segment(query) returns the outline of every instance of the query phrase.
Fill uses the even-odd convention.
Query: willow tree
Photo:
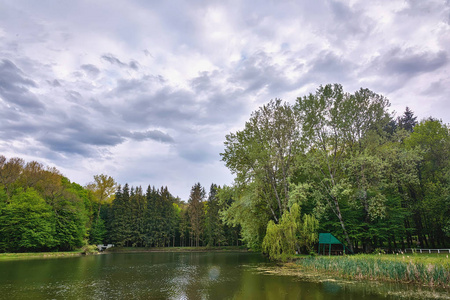
[[[263,241],[262,247],[264,252],[268,254],[271,259],[280,259],[284,261],[288,258],[289,255],[293,255],[297,250],[300,254],[300,247],[305,247],[311,253],[314,244],[318,241],[318,236],[317,232],[318,228],[318,222],[313,215],[304,215],[302,221],[300,208],[296,202],[291,206],[290,211],[286,211],[281,218],[279,224],[275,224],[271,219],[268,224],[266,234]]]
[[[289,177],[293,171],[293,164],[294,158],[299,148],[300,134],[298,118],[290,105],[277,99],[261,107],[257,111],[253,112],[250,119],[243,130],[226,135],[225,150],[221,155],[226,165],[236,176],[235,183],[245,191],[245,187],[252,186],[252,194],[263,202],[272,219],[277,223],[284,211],[288,210],[289,196]]]
[[[313,181],[315,185],[322,193],[322,198],[337,217],[342,228],[343,234],[349,246],[353,250],[341,209],[342,202],[348,200],[355,189],[349,181],[349,175],[346,167],[349,161],[360,162],[355,169],[361,170],[364,166],[365,158],[363,157],[373,135],[379,135],[391,118],[387,110],[389,103],[387,99],[367,89],[361,89],[353,94],[345,93],[341,85],[337,84],[318,87],[315,94],[297,98],[295,109],[298,114],[302,124],[303,136],[308,145],[305,165],[309,166],[308,175]],[[358,197],[368,216],[379,212],[379,208],[383,205],[383,199],[378,193],[376,197],[368,198],[368,181],[360,180],[365,184],[360,184],[357,188]],[[365,172],[360,172],[358,176],[363,176]]]

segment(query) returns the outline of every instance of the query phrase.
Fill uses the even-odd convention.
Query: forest
[[[241,245],[239,227],[229,227],[220,220],[219,211],[228,202],[220,203],[217,194],[219,187],[212,183],[207,199],[205,190],[199,183],[194,185],[187,203],[171,195],[166,186],[159,189],[149,186],[144,194],[142,187],[129,187],[128,183],[122,187],[111,177],[103,174],[94,176],[94,181],[84,186],[71,182],[55,168],[46,168],[41,164],[34,161],[26,163],[20,158],[7,159],[0,155],[0,177],[2,189],[0,191],[0,252],[69,251],[91,244],[112,243],[120,247],[217,246],[232,245]]]
[[[278,99],[272,100],[252,113],[242,130],[230,133],[225,138],[222,160],[235,177],[233,186],[211,185],[208,192],[198,183],[193,185],[187,203],[173,196],[166,187],[156,188],[150,185],[145,190],[140,186],[119,185],[108,175],[94,175],[94,181],[83,186],[72,182],[56,169],[46,167],[38,162],[0,156],[0,252],[55,251],[73,250],[87,244],[112,243],[118,246],[136,247],[207,246],[242,245],[265,252],[275,258],[298,251],[306,253],[314,251],[318,232],[331,232],[348,246],[351,251],[371,253],[376,249],[391,251],[408,248],[429,248],[450,247],[450,134],[448,125],[431,117],[419,121],[408,107],[400,117],[389,111],[390,103],[386,98],[367,89],[361,89],[353,93],[345,92],[338,83],[318,87],[316,92],[296,99],[293,105]]]

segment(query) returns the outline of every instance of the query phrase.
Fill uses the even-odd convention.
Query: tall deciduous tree
[[[13,190],[13,186],[16,182],[20,176],[23,170],[24,160],[20,158],[10,158],[8,161],[4,155],[0,155],[0,184],[5,188],[7,196],[10,197]]]
[[[98,202],[97,220],[99,218],[101,207],[101,205],[112,200],[117,188],[117,184],[112,176],[101,174],[99,175],[94,175],[94,181],[86,185],[86,188],[92,191]]]
[[[226,165],[236,176],[236,182],[238,186],[253,185],[253,195],[263,200],[275,223],[288,208],[289,196],[289,177],[292,173],[294,158],[299,148],[300,135],[298,118],[290,105],[278,99],[271,101],[254,112],[242,131],[226,135],[225,150],[221,155]]]
[[[363,154],[366,147],[367,138],[373,133],[381,133],[383,129],[391,119],[387,111],[389,104],[388,100],[367,89],[361,89],[353,94],[345,93],[341,85],[335,84],[319,87],[315,94],[297,98],[295,109],[299,115],[302,123],[304,137],[308,144],[308,154],[307,159],[310,166],[310,176],[315,179],[315,183],[323,193],[323,198],[339,220],[343,234],[352,251],[352,245],[341,209],[341,202],[348,198],[351,188],[344,169],[344,161]],[[364,185],[360,185],[362,194],[366,193]],[[367,206],[368,212],[377,211]],[[365,203],[370,205],[369,200]]]
[[[435,247],[439,244],[444,245],[448,239],[445,235],[443,228],[450,223],[450,193],[449,189],[450,179],[450,131],[447,125],[436,119],[430,118],[413,127],[414,131],[404,142],[407,149],[414,149],[420,154],[421,159],[416,165],[419,180],[419,184],[410,187],[407,191],[410,201],[408,204],[413,213],[413,219],[420,244],[429,247]]]

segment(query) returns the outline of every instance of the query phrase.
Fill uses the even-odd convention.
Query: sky
[[[362,87],[387,97],[391,104],[391,112],[400,115],[409,107],[420,120],[431,116],[450,123],[450,0],[370,1],[297,0],[257,1],[158,1],[74,0],[70,1],[44,0],[0,0],[0,153],[8,158],[20,157],[27,161],[33,160],[58,169],[72,181],[83,185],[92,181],[95,174],[108,174],[120,184],[166,186],[173,195],[187,201],[192,186],[199,181],[208,191],[211,183],[231,185],[234,177],[221,160],[226,135],[243,128],[251,113],[275,97],[293,104],[296,98],[312,93],[321,85],[340,82],[346,91],[352,93]]]

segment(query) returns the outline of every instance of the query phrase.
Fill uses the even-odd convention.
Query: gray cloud
[[[259,51],[247,57],[245,57],[237,64],[235,73],[230,77],[229,82],[238,83],[249,93],[263,89],[267,89],[275,93],[280,93],[291,90],[294,86],[294,84],[290,79],[286,77],[283,67],[274,62],[274,57],[263,51]]]
[[[157,130],[147,130],[149,131],[139,132],[131,132],[130,135],[131,138],[138,141],[149,140],[154,140],[159,142],[168,143],[173,143],[174,139],[169,135],[161,131]]]
[[[129,62],[128,66],[133,69],[136,70],[140,69],[139,68],[139,63],[136,61],[133,60]]]
[[[107,61],[112,64],[121,67],[131,68],[132,69],[137,70],[139,69],[139,65],[137,61],[133,60],[131,60],[128,64],[123,62],[116,57],[111,54],[105,54],[101,56],[102,59]]]
[[[209,143],[202,143],[196,142],[198,143],[187,143],[183,145],[178,147],[178,152],[181,157],[189,161],[196,163],[210,163],[219,159],[219,156],[216,148],[212,147]]]
[[[426,73],[434,71],[448,64],[448,57],[447,52],[443,51],[435,52],[416,52],[412,49],[403,50],[399,48],[395,48],[385,54],[380,60],[386,71],[398,74],[403,74],[414,75],[422,73]]]
[[[81,69],[85,71],[88,75],[95,77],[99,75],[100,74],[100,70],[94,65],[90,64],[85,64],[81,66]]]
[[[60,82],[58,80],[54,79],[53,81],[47,80],[48,84],[52,86],[53,87],[60,87],[62,86]]]
[[[353,73],[357,66],[351,61],[341,56],[337,55],[331,51],[326,50],[319,52],[315,58],[310,62],[311,66],[305,77],[310,80],[310,82],[346,82],[348,79],[353,77]]]
[[[117,65],[123,67],[127,66],[128,65],[124,63],[117,58],[111,54],[105,54],[104,56],[103,54],[101,58],[109,62],[109,63]]]
[[[11,60],[3,59],[0,64],[0,95],[3,100],[11,104],[24,111],[32,113],[37,113],[39,114],[43,112],[45,108],[44,104],[28,89],[38,86],[33,80],[26,78],[24,74]]]
[[[363,40],[367,38],[371,31],[375,29],[376,22],[370,17],[362,11],[351,7],[344,3],[331,0],[327,2],[330,8],[333,22],[330,22],[327,31],[330,32],[333,37],[334,43],[339,43],[343,42],[349,38],[356,38]]]

